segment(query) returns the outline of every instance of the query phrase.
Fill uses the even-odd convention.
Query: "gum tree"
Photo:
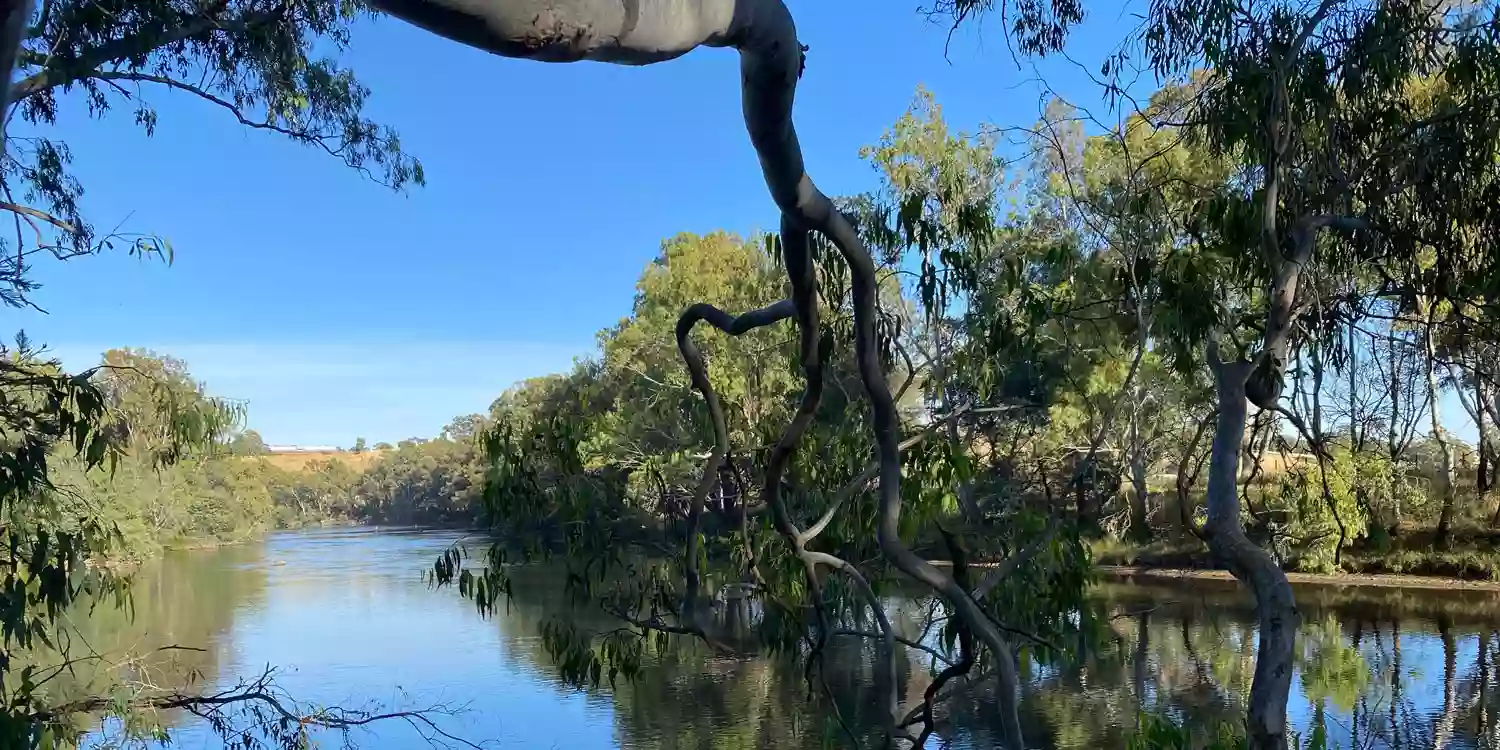
[[[791,289],[788,300],[738,315],[704,305],[691,306],[678,324],[677,341],[696,385],[715,412],[716,447],[689,511],[695,516],[722,460],[726,429],[689,333],[701,321],[733,336],[792,317],[797,323],[804,394],[793,417],[764,460],[760,494],[779,534],[791,545],[813,590],[820,586],[820,567],[845,572],[863,589],[857,571],[835,556],[806,547],[817,525],[804,529],[783,498],[783,479],[799,442],[817,413],[824,385],[822,332],[811,231],[826,239],[847,266],[857,367],[872,409],[869,427],[875,445],[877,493],[876,535],[882,557],[896,569],[940,595],[964,626],[998,659],[996,666],[1014,684],[1010,642],[963,585],[912,551],[902,539],[901,438],[895,401],[883,367],[878,326],[876,265],[854,225],[807,175],[792,116],[797,83],[804,71],[806,47],[800,43],[791,13],[780,0],[699,0],[695,2],[588,0],[478,4],[459,0],[380,0],[375,7],[451,40],[506,57],[556,63],[586,61],[642,66],[674,59],[701,47],[731,47],[740,53],[744,120],[773,201],[781,211],[780,253]],[[688,566],[684,618],[692,628],[699,574],[693,561]],[[1002,716],[1007,746],[1020,747],[1019,725],[1013,707]],[[1036,46],[1047,46],[1046,35],[1027,31]],[[1027,15],[1040,17],[1043,6],[1026,2]],[[893,640],[888,626],[881,623],[887,653]],[[1039,19],[1023,30],[1047,26]],[[886,707],[895,712],[893,692]]]
[[[1299,336],[1316,334],[1320,320],[1358,318],[1373,298],[1392,298],[1411,311],[1419,300],[1468,295],[1494,261],[1458,234],[1493,231],[1496,137],[1496,18],[1493,6],[1461,14],[1443,4],[1394,2],[1371,5],[1325,0],[1314,4],[1185,2],[1155,2],[1139,41],[1147,65],[1163,76],[1187,79],[1197,89],[1186,127],[1205,147],[1238,160],[1240,170],[1201,202],[1190,234],[1197,251],[1160,270],[1175,325],[1167,332],[1185,359],[1202,357],[1212,372],[1218,403],[1207,494],[1208,520],[1201,531],[1214,554],[1256,597],[1260,640],[1246,726],[1252,748],[1283,748],[1287,743],[1286,708],[1299,616],[1290,587],[1275,558],[1245,535],[1238,492],[1239,457],[1249,406],[1280,412],[1286,372]],[[1358,299],[1308,280],[1354,266],[1379,273],[1384,282]],[[1441,90],[1430,100],[1418,93],[1426,81],[1441,81]]]

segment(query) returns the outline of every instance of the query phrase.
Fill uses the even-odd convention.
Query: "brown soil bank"
[[[1286,577],[1293,586],[1405,588],[1500,592],[1500,582],[1466,580],[1429,576],[1380,574],[1360,574],[1344,573],[1328,575],[1288,572]],[[1124,566],[1100,566],[1096,569],[1104,576],[1123,579],[1192,581],[1234,581],[1233,576],[1226,571],[1218,570],[1157,568]]]

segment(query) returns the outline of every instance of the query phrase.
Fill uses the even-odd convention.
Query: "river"
[[[825,712],[809,707],[800,668],[775,659],[711,660],[690,648],[652,665],[633,683],[592,690],[571,689],[558,680],[540,640],[542,622],[563,608],[561,579],[543,568],[517,575],[513,603],[485,620],[452,591],[431,591],[421,578],[437,554],[458,538],[455,533],[339,529],[274,534],[261,543],[171,554],[141,570],[134,586],[135,618],[102,607],[79,625],[80,637],[102,653],[142,652],[174,644],[204,650],[158,652],[141,672],[158,683],[199,675],[198,689],[223,688],[277,665],[277,683],[300,700],[321,704],[406,709],[446,704],[461,711],[436,718],[444,730],[490,747],[647,750],[821,747],[833,730]],[[1500,689],[1495,680],[1500,598],[1492,594],[1426,590],[1299,588],[1305,622],[1289,714],[1304,732],[1319,718],[1338,747],[1498,748]],[[1071,750],[1121,747],[1140,707],[1166,711],[1199,727],[1236,719],[1251,676],[1254,640],[1248,603],[1231,584],[1102,583],[1094,595],[1113,632],[1113,646],[1068,667],[1030,665],[1022,716],[1033,746]],[[869,723],[869,655],[853,644],[833,652],[829,680],[849,722]],[[990,702],[981,692],[956,705],[951,725],[939,733],[945,748],[991,747],[993,734],[983,717]],[[357,730],[349,738],[359,746],[387,750],[429,747],[415,728],[391,720]],[[194,717],[172,716],[173,737],[183,749],[221,746]],[[904,674],[908,694],[919,697],[928,680],[925,664],[914,657]],[[56,690],[86,689],[94,677],[78,674]]]

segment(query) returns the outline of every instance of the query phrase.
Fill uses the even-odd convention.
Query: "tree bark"
[[[1450,540],[1456,501],[1456,487],[1453,448],[1441,423],[1440,392],[1435,370],[1436,349],[1433,334],[1433,302],[1429,301],[1427,305],[1427,324],[1423,336],[1427,364],[1425,370],[1430,426],[1434,440],[1438,446],[1440,462],[1439,489],[1441,493],[1441,509],[1436,531],[1436,542],[1439,547],[1446,547]]]
[[[1130,500],[1131,518],[1130,535],[1140,542],[1150,542],[1152,534],[1149,525],[1149,510],[1147,490],[1147,447],[1143,438],[1140,423],[1141,418],[1139,404],[1145,396],[1144,387],[1137,387],[1130,417],[1128,446],[1129,454],[1129,467],[1132,490]]]
[[[1489,463],[1490,449],[1489,442],[1485,429],[1485,410],[1484,406],[1486,397],[1483,380],[1479,372],[1473,374],[1475,385],[1475,417],[1477,433],[1477,490],[1482,501],[1487,496],[1489,489]]]
[[[1184,530],[1191,532],[1195,536],[1202,536],[1193,519],[1195,508],[1189,489],[1195,482],[1202,465],[1201,459],[1195,460],[1199,445],[1209,425],[1217,421],[1217,411],[1198,421],[1193,435],[1178,462],[1175,481],[1179,511],[1180,524]]]
[[[0,83],[0,156],[4,153],[5,136],[4,125],[8,118],[9,108],[14,102],[11,92],[11,84],[26,27],[28,23],[32,5],[31,0],[0,0],[0,70],[4,70],[4,79]]]
[[[1259,640],[1246,724],[1249,746],[1252,750],[1287,750],[1286,709],[1291,683],[1296,632],[1301,620],[1287,577],[1267,551],[1248,540],[1241,523],[1238,489],[1238,464],[1247,418],[1246,382],[1255,365],[1248,361],[1220,362],[1211,354],[1219,409],[1211,451],[1207,496],[1208,520],[1204,530],[1211,553],[1255,596],[1259,627]]]
[[[645,65],[677,58],[700,46],[735,48],[740,52],[742,103],[745,124],[772,198],[782,213],[782,242],[797,318],[806,390],[797,413],[767,460],[764,494],[779,532],[797,546],[799,533],[779,498],[782,471],[816,410],[822,388],[816,287],[807,240],[808,231],[817,231],[833,242],[849,268],[854,302],[856,360],[872,406],[872,426],[880,462],[878,541],[883,554],[896,568],[939,593],[992,653],[999,681],[1001,741],[1005,747],[1020,750],[1021,736],[1017,706],[1019,687],[1011,648],[992,618],[952,578],[907,549],[899,536],[900,498],[900,453],[896,408],[880,362],[875,319],[877,289],[873,259],[852,225],[809,177],[791,114],[804,59],[792,15],[779,0],[372,0],[375,7],[446,38],[506,57],[552,62],[594,61],[630,65]]]

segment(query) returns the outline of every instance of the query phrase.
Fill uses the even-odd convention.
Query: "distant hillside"
[[[309,464],[326,462],[331,459],[342,462],[356,470],[363,470],[387,452],[372,449],[357,453],[348,451],[307,451],[260,454],[254,457],[264,460],[273,466],[286,471],[301,471],[306,469]]]

